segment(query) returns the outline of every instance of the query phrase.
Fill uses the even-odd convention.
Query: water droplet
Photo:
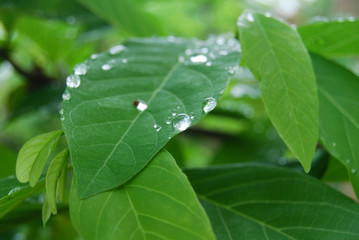
[[[98,56],[98,54],[92,54],[91,57],[91,59],[96,59]]]
[[[212,67],[212,62],[208,61],[206,64],[206,66],[210,67],[211,65]]]
[[[228,74],[232,76],[235,75],[236,71],[236,67],[230,66],[228,68]]]
[[[141,111],[145,111],[148,107],[148,106],[144,101],[140,100],[135,100],[133,104],[134,104],[134,107],[135,105],[137,109]]]
[[[350,162],[349,158],[348,160],[347,158],[346,163],[349,164]]]
[[[63,100],[70,100],[71,96],[69,91],[67,90],[65,90],[65,91],[62,95]]]
[[[87,65],[83,63],[81,63],[76,65],[75,64],[74,70],[74,74],[77,75],[85,75],[87,72]]]
[[[253,17],[252,13],[247,13],[246,18],[249,22],[253,22],[254,21],[254,17]]]
[[[336,147],[336,142],[333,142],[332,145],[334,147]]]
[[[155,128],[158,133],[162,128],[161,126],[157,125],[156,124],[156,128]]]
[[[127,63],[128,61],[128,59],[124,58],[120,61],[122,61],[122,63]]]
[[[113,66],[111,64],[105,63],[107,64],[103,64],[101,67],[101,69],[105,71],[110,70]]]
[[[16,187],[12,189],[8,192],[8,195],[11,195],[16,192],[22,189],[20,188],[22,187]]]
[[[195,55],[197,56],[192,56],[190,59],[191,62],[194,63],[205,63],[207,61],[207,57],[204,55]]]
[[[267,17],[272,17],[272,14],[269,12],[267,12],[263,14]]]
[[[178,58],[179,62],[184,62],[185,58],[182,56],[181,56]]]
[[[208,48],[203,48],[202,47],[201,52],[205,54],[208,53],[209,49],[208,51]]]
[[[219,54],[224,56],[228,55],[228,51],[224,50],[220,50],[222,51],[219,51]]]
[[[169,125],[170,123],[171,125],[171,121],[169,120],[168,119],[165,123]]]
[[[77,75],[73,75],[73,74],[69,76],[66,79],[66,83],[68,87],[73,88],[78,88],[80,86],[81,80],[79,76]]]
[[[172,113],[172,115],[173,117],[177,115],[176,113]]]
[[[125,46],[121,45],[116,45],[118,46],[115,46],[111,48],[110,49],[109,51],[111,55],[114,55],[119,53],[127,49]]]
[[[216,99],[212,97],[208,97],[210,98],[206,98],[203,104],[203,110],[206,114],[207,113],[211,111],[216,107],[217,103]]]
[[[173,125],[175,129],[179,131],[183,131],[187,129],[190,126],[191,122],[190,117],[186,114],[178,114],[173,120]]]
[[[356,169],[351,169],[351,173],[353,174],[356,173]]]
[[[60,116],[60,120],[63,120],[61,121],[65,120],[64,114],[64,110],[62,109],[59,110]]]
[[[158,127],[157,123],[156,125],[155,123],[153,127],[156,129]]]

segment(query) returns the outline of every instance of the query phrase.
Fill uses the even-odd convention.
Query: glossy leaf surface
[[[217,102],[228,82],[227,68],[239,64],[238,44],[235,40],[222,37],[213,37],[206,41],[187,40],[175,38],[166,39],[162,38],[134,39],[101,54],[86,62],[87,70],[85,75],[80,75],[81,82],[78,88],[66,88],[72,98],[63,102],[64,118],[63,125],[66,137],[68,141],[78,185],[79,194],[83,198],[119,186],[130,179],[147,164],[150,159],[167,143],[170,138],[186,128],[196,123],[207,114],[203,110],[206,99],[210,98]],[[221,45],[215,44],[221,38]]]
[[[262,239],[273,240],[315,240],[322,239],[331,240],[344,239],[353,240],[359,238],[359,207],[357,203],[319,181],[306,175],[297,173],[286,169],[251,163],[253,164],[245,164],[189,170],[185,172],[209,216],[217,238],[223,240],[237,239],[246,240],[258,240]]]
[[[320,139],[325,148],[347,168],[353,186],[358,196],[359,194],[359,144],[358,146],[359,138],[359,77],[347,69],[331,61],[312,54],[312,60],[315,71],[317,77],[320,106]]]
[[[250,69],[259,81],[262,98],[268,115],[279,134],[293,154],[301,163],[306,171],[309,171],[317,142],[319,129],[318,118],[319,110],[315,78],[310,59],[298,33],[288,25],[278,20],[256,13],[244,12],[239,19],[238,23],[240,34],[240,39],[243,51],[243,56]]]
[[[70,200],[70,211],[72,222],[85,239],[93,240],[98,239],[104,240],[121,239],[140,239],[197,240],[197,239],[208,240],[215,239],[208,218],[205,213],[186,177],[178,167],[170,154],[165,151],[161,151],[135,178],[118,189],[98,194],[85,200],[81,200],[78,195],[76,188],[76,184],[73,182]]]
[[[298,28],[298,31],[300,34],[306,47],[312,52],[322,55],[335,57],[353,55],[359,55],[359,35],[358,31],[359,25],[359,21],[352,19],[343,19],[343,21],[321,22],[315,22]]]

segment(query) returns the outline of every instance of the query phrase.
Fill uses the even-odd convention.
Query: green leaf
[[[201,239],[206,240],[215,239],[208,219],[185,175],[181,171],[170,154],[166,151],[161,151],[146,167],[143,171],[130,181],[118,189],[98,194],[90,198],[83,200],[80,199],[77,191],[75,181],[73,181],[70,200],[70,211],[72,222],[85,239],[153,239],[190,240]]]
[[[234,39],[221,36],[211,38],[206,41],[186,40],[178,38],[168,40],[163,38],[135,39],[126,42],[124,46],[115,48],[123,50],[116,54],[105,52],[97,57],[86,62],[87,74],[78,76],[81,80],[81,85],[77,88],[67,88],[70,97],[68,101],[63,101],[63,125],[66,137],[68,141],[79,193],[82,198],[117,187],[129,180],[146,165],[151,158],[174,136],[189,125],[183,124],[180,129],[177,124],[182,116],[192,126],[207,114],[202,110],[207,98],[213,98],[218,101],[228,81],[227,67],[237,65],[239,61],[238,44]],[[225,45],[215,45],[219,38]],[[147,109],[142,112],[139,108],[146,105]],[[199,63],[190,62],[191,58]],[[146,104],[139,105],[140,100]]]
[[[243,56],[250,69],[259,81],[262,98],[268,115],[279,134],[293,154],[302,164],[306,172],[309,171],[316,146],[318,138],[319,125],[318,114],[318,102],[315,78],[309,56],[297,32],[286,24],[271,17],[267,17],[261,14],[246,12],[241,15],[238,22],[240,33],[240,39],[243,51]]]
[[[30,181],[30,185],[34,186],[40,177],[47,160],[53,151],[57,144],[63,132],[62,130],[58,130],[40,135],[33,138],[29,140],[24,144],[19,153],[16,164],[16,175],[19,181],[23,183]]]
[[[50,210],[53,214],[57,214],[56,201],[56,192],[58,180],[60,176],[60,174],[67,162],[69,154],[69,151],[70,150],[66,149],[56,155],[53,160],[52,160],[47,172],[46,179],[46,197]]]
[[[63,168],[61,170],[60,176],[57,185],[57,192],[60,203],[63,200],[66,188],[67,170],[67,164],[64,164]]]
[[[316,75],[318,84],[318,90],[320,106],[320,139],[325,148],[348,169],[350,178],[356,194],[359,195],[359,148],[358,144],[359,140],[359,113],[358,109],[359,103],[359,77],[343,67],[329,60],[323,58],[316,55],[312,55],[312,60]]]
[[[31,187],[27,184],[19,183],[17,179],[13,175],[6,178],[0,179],[0,218],[2,218],[5,214],[9,212],[27,198],[39,190],[44,186],[44,181],[42,178],[39,182],[34,188]]]
[[[322,55],[335,57],[353,55],[359,55],[359,43],[358,45],[359,37],[358,31],[359,25],[359,21],[357,20],[354,21],[349,19],[342,22],[337,21],[329,22],[314,22],[310,24],[299,27],[298,30],[306,47],[312,52]]]
[[[46,195],[43,201],[42,209],[41,214],[42,212],[42,218],[43,226],[45,226],[49,219],[50,219],[52,211],[47,198],[47,195]],[[56,205],[55,203],[55,207],[56,209]],[[56,210],[57,212],[57,209]]]
[[[353,240],[359,238],[359,205],[352,200],[317,180],[309,176],[280,168],[252,163],[189,170],[186,173],[200,200],[210,218],[216,237],[221,240],[234,239],[270,239],[277,240],[296,239],[300,240],[305,239],[311,240],[324,239],[328,240],[347,239]]]
[[[83,5],[87,7],[95,13],[100,17],[116,26],[121,30],[124,30],[135,36],[145,37],[146,36],[150,36],[154,34],[163,35],[163,32],[160,25],[153,16],[146,12],[142,10],[141,2],[126,0],[117,1],[105,0],[100,1],[94,0],[79,0]]]

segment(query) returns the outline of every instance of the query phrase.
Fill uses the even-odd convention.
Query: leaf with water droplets
[[[0,179],[0,219],[9,212],[30,196],[38,191],[43,188],[44,184],[44,178],[41,178],[34,188],[30,187],[29,184],[20,183],[14,176],[10,176],[6,178]]]
[[[77,178],[79,192],[81,197],[87,197],[100,192],[117,187],[129,180],[145,166],[150,160],[168,141],[171,137],[193,125],[206,115],[203,109],[203,104],[209,97],[218,101],[229,80],[228,68],[238,65],[240,58],[238,41],[226,36],[210,37],[207,41],[188,40],[179,38],[160,38],[134,39],[127,42],[121,47],[121,51],[106,52],[98,54],[96,58],[87,60],[86,64],[88,68],[86,75],[80,75],[81,85],[77,88],[67,88],[72,98],[68,101],[63,101],[64,117],[63,125],[66,137],[68,141],[75,173]],[[227,51],[228,55],[221,55],[219,51]],[[206,62],[211,61],[211,65],[207,67]],[[111,68],[105,67],[109,63]],[[161,127],[154,128],[155,124]]]
[[[359,168],[359,113],[358,109],[359,99],[359,77],[343,67],[329,60],[323,58],[316,55],[312,55],[312,60],[317,79],[319,100],[320,104],[320,139],[325,148],[347,168],[352,184],[357,195],[359,196],[359,175],[357,171]]]
[[[248,66],[255,76],[259,81],[262,98],[268,115],[279,134],[293,154],[301,163],[306,171],[309,171],[318,139],[319,125],[319,110],[315,77],[309,56],[306,49],[303,44],[298,33],[288,25],[271,17],[256,13],[245,12],[241,16],[238,22],[240,33],[240,38],[243,50],[243,55]],[[248,14],[252,14],[249,21]]]
[[[196,169],[185,171],[209,217],[218,240],[243,239],[294,240],[308,239],[312,240],[323,239],[330,240],[347,239],[354,240],[359,238],[359,207],[356,202],[318,180],[303,174],[272,166],[249,163],[244,164]]]
[[[328,56],[336,57],[354,55],[359,55],[359,36],[358,32],[359,26],[359,20],[351,18],[344,18],[343,21],[318,21],[302,26],[297,29],[300,34],[302,39],[306,46],[310,51],[321,55]]]
[[[82,201],[77,194],[75,181],[73,184],[70,199],[70,213],[73,224],[85,239],[93,240],[132,239],[141,239],[202,240],[211,240],[215,239],[208,219],[193,190],[186,177],[177,166],[175,161],[169,153],[161,150],[145,168],[141,173],[137,175],[130,181],[117,189],[98,194]]]

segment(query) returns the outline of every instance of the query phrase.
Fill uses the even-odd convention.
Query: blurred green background
[[[38,0],[0,0],[0,178],[14,174],[17,153],[26,140],[41,133],[62,128],[58,111],[62,100],[61,96],[64,89],[66,76],[71,73],[74,65],[85,60],[95,53],[103,51],[132,37],[164,36],[193,37],[204,39],[211,34],[219,34],[229,32],[236,34],[236,20],[244,9],[248,8],[263,12],[269,12],[295,26],[326,18],[337,20],[343,17],[359,16],[359,2],[355,0],[200,0],[159,0],[155,1],[145,0],[138,1],[130,0],[113,1],[107,0],[54,0],[50,1]],[[281,165],[302,172],[300,165],[293,159],[268,119],[261,101],[259,89],[256,81],[243,62],[235,71],[229,85],[216,109],[196,126],[172,139],[166,146],[181,167],[191,167],[251,161],[258,161]],[[44,228],[41,221],[41,205],[44,194],[40,194],[27,200],[20,206],[0,220],[0,239],[80,239],[70,222],[66,203],[60,206],[60,213],[51,219]],[[347,186],[340,183],[348,180],[344,167],[318,146],[311,173],[312,175],[339,186],[345,192]],[[359,75],[359,61],[358,57],[336,59]],[[351,194],[349,189],[346,193]]]

